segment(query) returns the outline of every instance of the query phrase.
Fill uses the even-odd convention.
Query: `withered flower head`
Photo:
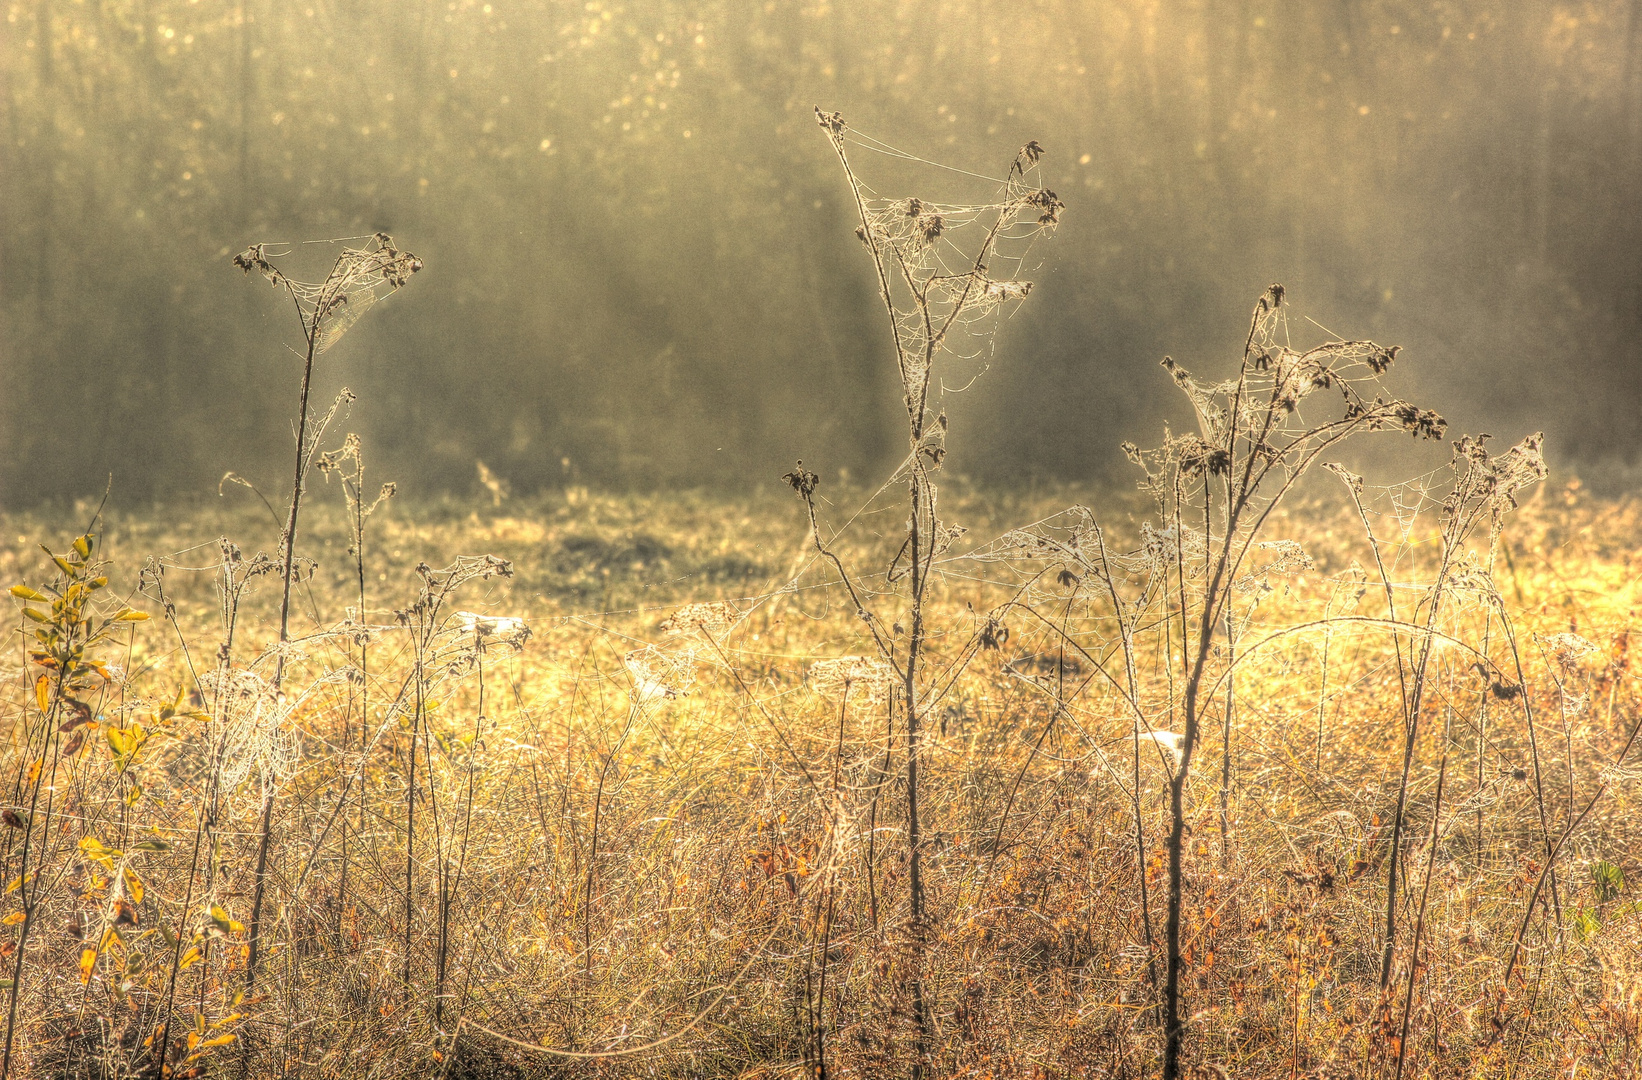
[[[824,129],[835,139],[840,138],[845,130],[847,125],[839,112],[823,112],[817,104],[815,111],[818,124]]]
[[[1378,347],[1366,357],[1366,362],[1375,374],[1382,374],[1387,371],[1400,351],[1400,346],[1392,346],[1388,348]]]
[[[799,495],[807,500],[811,497],[818,486],[819,478],[817,474],[805,468],[801,459],[797,463],[795,470],[783,475],[781,479],[795,490]]]
[[[1054,191],[1045,188],[1037,191],[1028,196],[1026,200],[1028,205],[1039,208],[1042,212],[1038,219],[1038,224],[1058,224],[1059,214],[1065,205],[1056,195]]]

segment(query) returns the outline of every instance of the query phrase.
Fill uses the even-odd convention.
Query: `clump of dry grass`
[[[367,760],[342,737],[351,695],[357,748],[359,685],[327,683],[284,722],[302,755],[281,803],[271,861],[273,939],[259,1000],[235,1006],[245,935],[228,924],[209,978],[183,981],[178,1030],[199,1016],[251,1044],[254,1071],[439,1074],[435,1050],[473,1075],[570,1071],[709,1075],[793,1069],[805,1056],[804,972],[818,980],[817,885],[834,873],[825,1029],[833,1072],[870,1075],[904,1055],[894,979],[902,959],[872,931],[906,903],[886,705],[867,670],[840,694],[861,647],[859,625],[815,566],[776,612],[762,605],[708,646],[689,694],[633,704],[628,653],[677,640],[663,624],[695,597],[754,596],[693,577],[659,589],[630,563],[610,571],[616,615],[511,578],[462,604],[526,617],[534,633],[524,651],[488,654],[480,738],[477,670],[441,690],[421,753],[431,752],[444,836],[470,836],[461,894],[450,913],[449,1009],[523,1041],[594,1052],[665,1038],[731,986],[708,1019],[660,1048],[633,1057],[555,1067],[467,1028],[452,1052],[433,1024],[438,864],[431,839],[420,854],[411,990],[403,988],[402,852],[409,724],[393,724]],[[1614,785],[1559,855],[1561,919],[1541,901],[1509,991],[1507,1036],[1489,1049],[1491,1000],[1544,859],[1521,696],[1488,690],[1489,723],[1479,739],[1475,673],[1453,656],[1455,716],[1426,727],[1409,781],[1414,904],[1429,880],[1411,1067],[1454,1068],[1483,1054],[1526,1075],[1618,1069],[1638,1045],[1635,773],[1609,767],[1637,718],[1629,645],[1638,508],[1564,496],[1541,492],[1512,518],[1500,588],[1525,640],[1573,631],[1599,647],[1571,672],[1534,665],[1527,692],[1549,724],[1540,761],[1554,827],[1608,776]],[[933,932],[928,963],[942,1072],[1146,1075],[1161,1052],[1136,884],[1162,885],[1167,762],[1141,761],[1146,864],[1134,854],[1128,706],[1109,683],[1071,694],[1096,669],[1033,616],[1011,619],[933,712],[925,746]],[[1291,632],[1248,657],[1239,684],[1231,845],[1219,839],[1216,771],[1191,781],[1198,813],[1186,855],[1192,1053],[1239,1076],[1351,1070],[1378,1043],[1378,952],[1401,720],[1389,636],[1370,624],[1339,622],[1332,629],[1328,687],[1320,687],[1321,631]],[[120,853],[147,888],[124,938],[150,958],[201,912],[182,910],[189,843],[217,722],[172,716],[127,770],[144,792],[127,807],[119,767],[101,726],[59,766],[63,821],[27,954],[19,1045],[32,1072],[139,1070],[164,984],[103,957],[82,987],[78,954],[112,904],[110,875],[78,847],[87,836]],[[383,609],[414,600],[414,564],[441,550],[497,550],[523,568],[549,562],[586,514],[623,533],[641,526],[673,550],[669,574],[730,554],[783,568],[807,544],[806,525],[774,501],[714,507],[700,496],[630,500],[588,495],[571,507],[559,496],[500,515],[397,511],[378,525]],[[1296,504],[1277,524],[1319,567],[1272,576],[1243,641],[1314,620],[1369,554],[1350,505]],[[187,676],[178,641],[149,620],[109,651],[117,681],[91,698],[98,725],[151,728]],[[934,585],[935,664],[949,663],[1017,584],[999,565],[953,559]],[[242,923],[255,851],[260,792],[254,780],[226,794],[220,816],[221,907]],[[140,551],[179,551],[214,522],[189,514],[108,522],[111,588],[130,587]],[[332,546],[311,583],[323,614],[351,604],[343,507],[315,506],[309,536]],[[1045,611],[1098,661],[1113,618],[1083,592],[1050,580]],[[390,702],[415,661],[407,634],[376,610],[372,700]],[[984,538],[1051,508],[952,492],[946,506]],[[167,574],[185,640],[210,641],[210,571]],[[7,776],[26,779],[25,730],[39,731],[27,669],[12,663]],[[50,535],[60,520],[8,517],[0,570],[41,585],[44,558],[16,538]],[[342,836],[324,828],[363,761],[353,792],[367,812],[348,837],[349,902],[341,907]],[[262,578],[247,591],[242,633],[265,638],[277,628],[277,583]],[[309,648],[293,679],[344,664],[349,643],[337,637]],[[890,540],[865,533],[838,543],[856,561],[893,556]],[[1451,755],[1437,845],[1428,842],[1442,748]],[[590,906],[586,878],[595,798],[602,816]],[[833,764],[854,846],[820,847],[840,830]],[[1432,533],[1416,517],[1405,540],[1412,559]],[[1037,746],[1064,679],[1065,714]],[[17,829],[8,829],[8,882],[18,877]],[[1321,757],[1315,730],[1320,692],[1327,700]],[[1168,721],[1166,690],[1156,690],[1155,721]]]
[[[991,279],[999,239],[1028,240],[1060,218],[1060,200],[1026,177],[1043,149],[1023,147],[992,204],[869,199],[848,161],[843,120],[817,112],[860,200],[863,239],[883,288],[909,420],[908,458],[881,489],[833,495],[856,512],[836,527],[824,519],[820,476],[801,464],[785,478],[801,499],[560,494],[407,507],[368,498],[358,440],[327,456],[304,438],[278,555],[246,555],[228,537],[265,528],[251,510],[1,518],[0,574],[17,583],[19,650],[6,674],[1,939],[18,1076],[1107,1076],[1620,1075],[1637,1060],[1642,1024],[1635,694],[1629,652],[1639,508],[1547,488],[1533,439],[1498,455],[1471,438],[1417,482],[1306,489],[1300,477],[1346,434],[1379,428],[1435,437],[1441,419],[1376,389],[1397,351],[1362,341],[1290,348],[1280,289],[1261,297],[1231,379],[1203,382],[1169,362],[1199,429],[1130,456],[1144,469],[1139,491],[1085,505],[935,486],[947,426],[933,396],[958,330],[984,344],[983,315],[1028,296],[1023,281]],[[306,466],[316,460],[341,491],[303,503],[308,566],[293,543]],[[311,360],[323,340],[298,296]],[[70,547],[40,556],[31,541],[67,534]],[[980,234],[957,272],[953,245]]]

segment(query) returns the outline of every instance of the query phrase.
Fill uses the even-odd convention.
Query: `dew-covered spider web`
[[[390,235],[377,233],[368,238],[372,244],[364,248],[344,248],[329,273],[321,282],[299,281],[280,270],[271,260],[288,256],[296,249],[292,245],[258,244],[237,255],[233,262],[248,273],[254,270],[266,277],[277,288],[284,287],[295,303],[302,318],[305,336],[312,344],[315,356],[326,351],[380,300],[404,285],[423,265],[414,254],[397,249]]]
[[[848,127],[838,114],[817,111],[818,121],[829,136],[849,176],[861,221],[856,234],[873,256],[883,301],[892,314],[899,371],[910,409],[924,403],[941,354],[971,361],[989,356],[999,312],[1019,305],[1034,287],[1028,276],[1037,266],[1031,259],[1034,243],[1057,224],[1064,204],[1042,181],[1038,164],[1045,151],[1035,140],[1020,149],[1002,179],[927,161]],[[980,197],[963,201],[890,194],[857,171],[851,154],[884,156],[970,178]]]

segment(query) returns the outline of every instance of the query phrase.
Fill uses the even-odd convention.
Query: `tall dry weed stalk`
[[[411,275],[422,269],[422,261],[408,251],[400,251],[386,233],[371,236],[372,247],[343,250],[322,282],[304,282],[288,276],[272,260],[290,253],[271,250],[281,245],[257,244],[234,257],[234,265],[247,273],[258,272],[291,300],[301,325],[305,343],[295,431],[295,459],[287,516],[278,546],[282,564],[278,641],[272,684],[275,694],[281,690],[286,664],[285,646],[290,642],[290,601],[295,567],[299,518],[307,475],[317,456],[322,435],[341,407],[354,399],[346,389],[310,432],[310,393],[315,358],[330,348],[376,302],[407,284]],[[271,788],[264,798],[251,911],[246,985],[255,983],[260,958],[261,920],[274,802]]]
[[[932,407],[932,393],[942,362],[968,327],[1000,308],[1026,299],[1032,282],[992,276],[1008,262],[998,250],[1001,240],[1029,242],[1033,234],[1056,226],[1064,205],[1052,191],[1033,181],[1043,150],[1035,140],[1022,147],[1011,164],[995,201],[977,205],[936,204],[917,197],[894,200],[873,199],[857,177],[848,157],[849,129],[841,115],[814,110],[843,168],[861,222],[855,233],[869,252],[890,331],[907,422],[908,454],[897,474],[904,477],[908,508],[906,538],[888,570],[888,582],[907,582],[906,627],[875,613],[856,590],[842,564],[827,548],[813,519],[817,475],[800,465],[784,478],[804,500],[811,514],[813,542],[839,571],[883,658],[899,675],[904,734],[909,911],[906,929],[911,956],[907,985],[916,1033],[913,1076],[923,1076],[934,1032],[922,977],[927,934],[919,771],[922,727],[929,706],[927,677],[921,668],[927,633],[925,607],[933,563],[962,533],[938,517],[934,476],[946,456],[947,414]]]

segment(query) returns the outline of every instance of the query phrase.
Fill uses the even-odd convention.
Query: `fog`
[[[228,469],[279,490],[301,368],[301,331],[286,299],[229,262],[244,247],[391,232],[426,268],[319,360],[319,398],[348,385],[359,397],[335,432],[359,431],[378,474],[411,493],[472,492],[478,459],[521,493],[568,483],[642,487],[770,484],[800,456],[823,473],[870,477],[900,456],[894,358],[848,188],[812,106],[910,155],[983,176],[999,176],[1027,140],[1043,144],[1042,177],[1067,205],[1053,239],[1035,249],[1037,289],[1001,327],[980,379],[952,400],[951,469],[985,482],[1100,481],[1125,471],[1119,440],[1152,441],[1178,404],[1156,361],[1166,352],[1208,375],[1232,369],[1252,302],[1270,282],[1286,284],[1294,326],[1403,345],[1396,389],[1468,430],[1511,439],[1543,427],[1551,462],[1616,487],[1632,474],[1642,390],[1642,3],[1451,3],[1078,0],[812,3],[558,2],[42,0],[9,5],[0,44],[5,110],[0,182],[0,497],[8,506],[101,493],[109,475],[122,499],[210,493]],[[884,194],[966,199],[984,182],[955,171],[861,151],[861,175]],[[335,247],[295,247],[284,268],[321,274]]]

